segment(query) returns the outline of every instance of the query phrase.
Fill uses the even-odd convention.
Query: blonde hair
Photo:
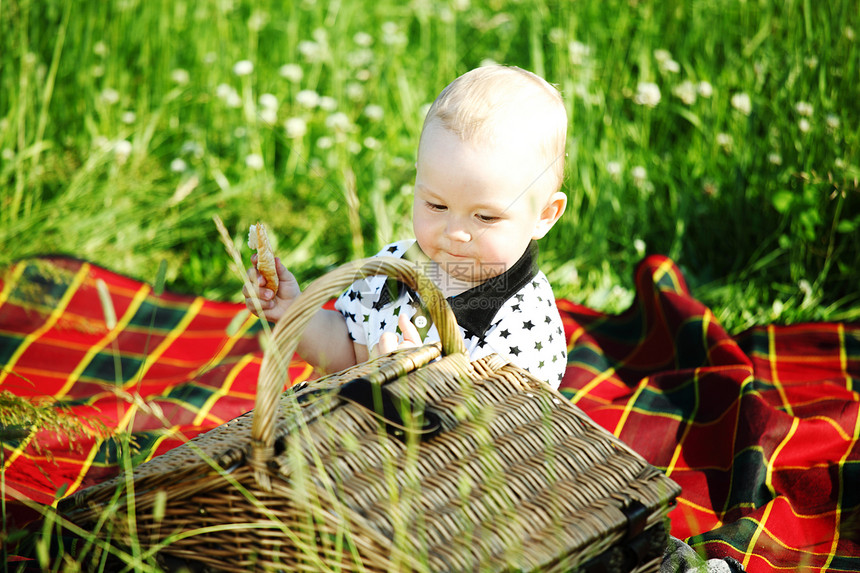
[[[534,139],[526,138],[525,145],[536,145],[547,166],[555,174],[556,184],[553,192],[560,188],[563,180],[565,149],[568,119],[564,103],[558,90],[538,75],[514,66],[490,65],[474,69],[460,76],[443,89],[431,106],[424,121],[424,131],[431,122],[436,121],[464,141],[478,144],[494,142],[497,138],[512,135],[507,130],[519,127],[519,133],[534,133]]]

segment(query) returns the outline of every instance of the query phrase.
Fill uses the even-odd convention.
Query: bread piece
[[[265,287],[277,292],[279,283],[274,254],[267,236],[265,227],[260,221],[255,225],[251,225],[249,230],[248,245],[251,249],[256,249],[258,257],[256,267],[257,271],[265,278],[266,282]]]

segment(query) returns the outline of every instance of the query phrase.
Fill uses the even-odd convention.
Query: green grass
[[[532,69],[560,87],[571,117],[567,174],[568,212],[542,244],[542,263],[558,295],[606,311],[621,311],[632,301],[632,272],[645,253],[664,253],[678,262],[696,295],[732,333],[760,323],[860,319],[860,139],[860,6],[856,0],[711,0],[650,2],[642,0],[472,0],[280,1],[0,0],[0,269],[17,259],[44,253],[66,253],[151,282],[165,278],[167,289],[235,300],[241,288],[212,221],[218,214],[241,244],[250,223],[267,221],[279,255],[304,283],[347,260],[373,254],[381,244],[408,236],[416,143],[426,106],[452,78],[488,60]]]
[[[273,229],[279,253],[305,283],[345,260],[372,254],[383,243],[409,235],[414,153],[425,106],[457,75],[488,60],[530,68],[559,86],[568,104],[571,121],[567,183],[571,208],[543,244],[543,264],[560,296],[614,312],[630,303],[633,268],[644,253],[666,253],[681,265],[695,292],[732,331],[758,322],[857,319],[860,311],[856,289],[860,259],[858,200],[858,11],[856,0],[826,2],[727,0],[658,3],[629,0],[565,2],[320,2],[89,2],[27,0],[0,3],[0,242],[0,266],[36,253],[65,252],[150,281],[166,260],[168,289],[223,299],[236,298],[239,289],[211,220],[218,213],[240,241],[248,224],[263,218]],[[640,105],[636,90],[643,82],[658,86],[657,106]],[[236,74],[242,60],[254,64],[248,75]],[[302,106],[316,94],[323,105]]]

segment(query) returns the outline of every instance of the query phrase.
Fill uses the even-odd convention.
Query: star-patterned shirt
[[[536,266],[537,246],[533,241],[520,260],[503,273],[448,299],[461,330],[467,350],[472,360],[494,353],[504,357],[555,387],[559,386],[566,364],[566,343],[562,323],[551,287],[546,277]],[[401,283],[381,276],[358,280],[336,300],[335,307],[344,317],[352,340],[369,348],[376,345],[383,332],[399,332],[397,325],[400,314],[406,313],[421,334],[424,343],[436,342],[440,337],[414,292]],[[413,239],[393,243],[383,248],[376,256],[401,257],[416,261],[429,261]]]

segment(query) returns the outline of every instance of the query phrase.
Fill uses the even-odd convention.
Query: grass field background
[[[0,264],[39,253],[64,252],[152,282],[166,260],[168,289],[236,300],[240,286],[211,218],[219,214],[241,244],[249,224],[261,219],[271,226],[278,254],[305,284],[339,263],[375,253],[381,244],[411,235],[410,210],[416,144],[425,110],[440,89],[459,74],[488,61],[521,66],[545,77],[563,92],[570,118],[567,176],[568,212],[542,244],[542,265],[559,295],[602,310],[620,311],[630,303],[634,265],[647,253],[665,253],[680,263],[695,293],[732,332],[756,323],[860,319],[860,192],[860,81],[858,0],[716,0],[647,2],[634,0],[520,1],[267,1],[7,0],[0,5]]]
[[[619,312],[631,304],[634,266],[648,253],[663,253],[678,261],[696,295],[732,333],[754,324],[860,319],[860,4],[857,0],[561,0],[410,0],[255,0],[0,0],[0,270],[15,260],[39,254],[63,252],[160,285],[163,268],[168,289],[224,300],[239,300],[240,283],[212,220],[219,215],[242,246],[250,223],[267,221],[278,253],[304,284],[345,261],[375,253],[381,245],[410,235],[415,152],[424,113],[436,94],[457,75],[489,61],[529,68],[560,87],[570,116],[567,173],[568,212],[543,242],[540,259],[558,295],[603,311]],[[136,556],[134,570],[151,570]]]

